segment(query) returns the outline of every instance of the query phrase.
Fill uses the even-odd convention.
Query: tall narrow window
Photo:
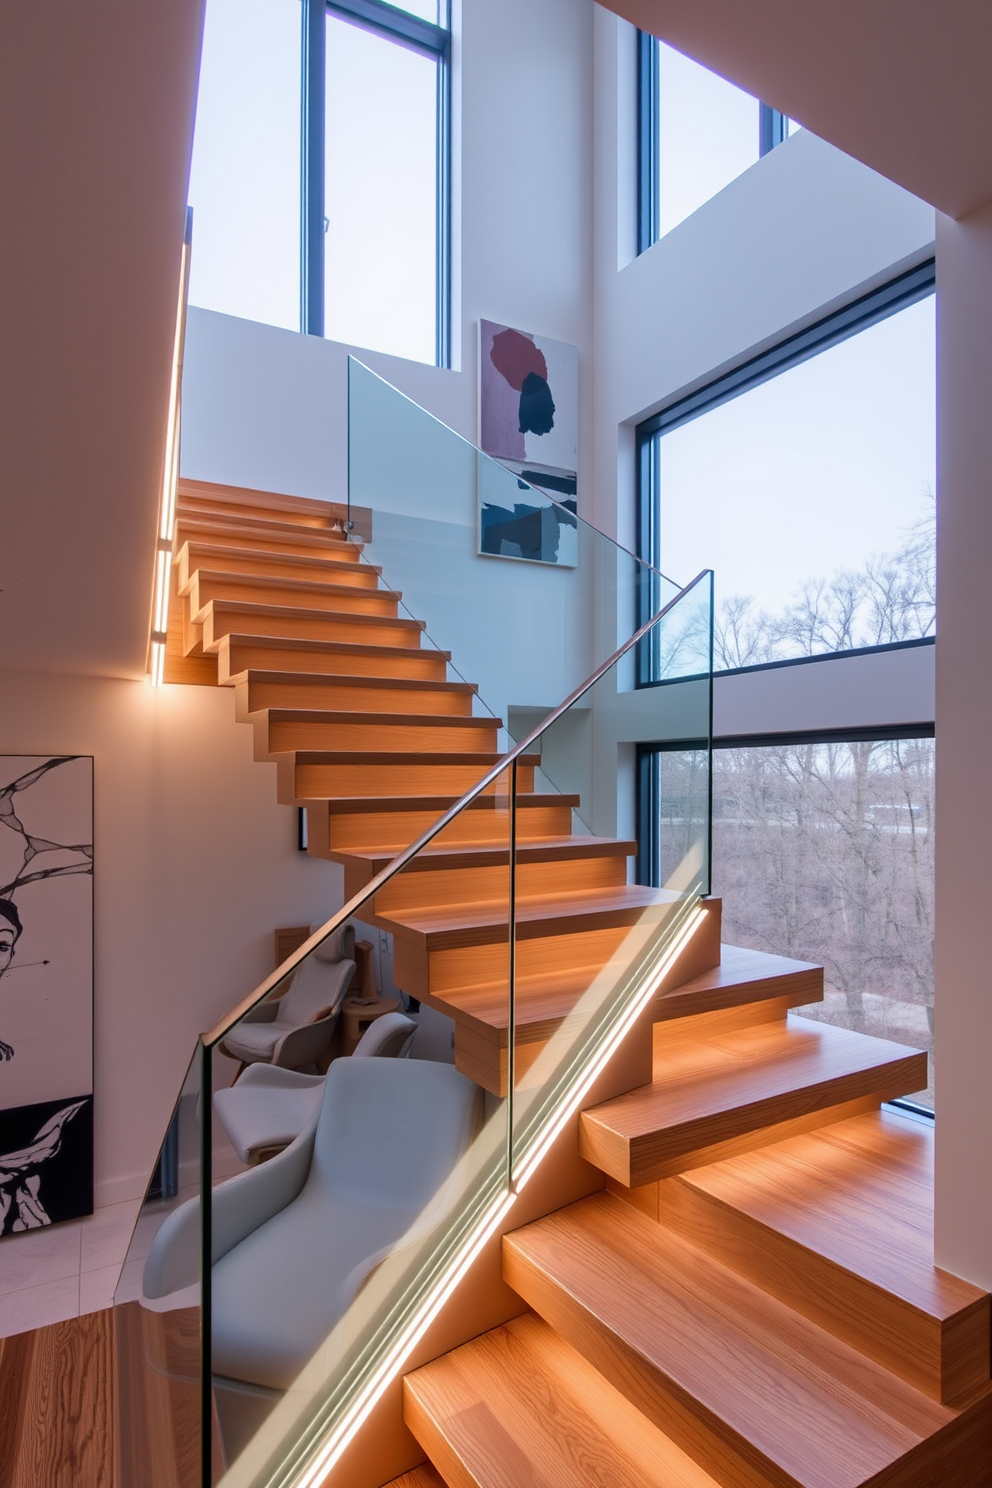
[[[209,0],[206,11],[189,194],[194,213],[194,251],[191,258],[190,301],[195,305],[295,330],[299,328],[300,272],[301,0]]]
[[[438,355],[437,304],[439,97],[441,63],[437,55],[367,28],[330,11],[326,19],[324,334],[331,338],[423,362],[442,360]]]
[[[800,126],[719,76],[648,34],[639,32],[639,251],[644,251],[735,179]]]
[[[195,215],[191,303],[415,360],[448,364],[449,42],[445,0],[413,0],[402,6],[379,0],[208,0],[190,194]]]

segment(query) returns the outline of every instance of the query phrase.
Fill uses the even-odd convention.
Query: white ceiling
[[[605,0],[606,6],[798,120],[825,139],[949,215],[959,218],[992,198],[992,3],[988,0]]]

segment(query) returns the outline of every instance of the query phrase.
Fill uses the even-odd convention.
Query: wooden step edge
[[[923,1087],[927,1069],[927,1054],[874,1039],[870,1058],[838,1057],[835,1072],[825,1076],[812,1055],[810,1076],[804,1079],[801,1060],[792,1061],[784,1076],[775,1066],[756,1062],[750,1092],[739,1078],[733,1104],[718,1099],[720,1080],[708,1074],[707,1083],[713,1087],[713,1105],[701,1110],[690,1085],[685,1117],[679,1120],[677,1100],[671,1100],[664,1080],[582,1113],[579,1144],[581,1156],[627,1187],[638,1187],[781,1139],[788,1134],[825,1124],[853,1102],[869,1101],[868,1109]],[[658,1109],[659,1126],[653,1126],[653,1107]]]
[[[396,603],[402,600],[402,591],[369,585],[351,585],[316,579],[292,578],[280,575],[243,573],[231,570],[212,570],[197,566],[179,591],[181,596],[188,597],[202,585],[227,586],[236,585],[244,589],[277,590],[304,595],[328,595],[338,598],[373,600]],[[205,607],[190,600],[194,614]]]
[[[517,859],[530,863],[567,861],[601,857],[631,857],[637,852],[637,842],[620,840],[579,837],[518,842],[516,850]],[[509,851],[505,844],[467,844],[428,846],[417,855],[406,871],[425,872],[459,868],[469,869],[508,865]],[[389,865],[393,856],[380,849],[351,849],[339,851],[338,858],[343,864],[354,863],[368,869],[371,876]]]
[[[278,651],[295,651],[328,655],[348,654],[353,657],[366,657],[380,659],[436,660],[446,664],[450,661],[451,653],[418,646],[407,647],[378,645],[371,642],[332,640],[302,637],[271,636],[246,632],[229,631],[221,639],[217,653],[222,663],[231,650],[238,647]],[[227,665],[224,669],[224,684],[231,685],[250,668],[241,668],[232,673]],[[302,679],[321,674],[302,671],[291,674]],[[381,680],[391,682],[392,678],[385,676]]]
[[[438,818],[459,803],[461,795],[437,795],[381,797],[377,796],[338,797],[319,801],[319,808],[327,810],[329,814],[400,814],[433,812]],[[577,807],[580,803],[580,796],[523,793],[517,799],[517,810],[521,810]],[[507,813],[506,800],[491,794],[478,796],[464,806],[463,810],[499,812],[505,817]]]
[[[954,1306],[935,1297],[932,1290],[918,1285],[908,1271],[900,1278],[898,1265],[891,1265],[889,1286],[857,1270],[858,1249],[869,1237],[852,1232],[852,1249],[847,1264],[837,1255],[824,1254],[699,1187],[695,1180],[707,1169],[658,1182],[658,1222],[937,1401],[950,1405],[965,1404],[989,1384],[989,1296],[977,1290],[966,1304]],[[885,1247],[884,1225],[879,1228],[878,1244]]]
[[[563,935],[595,934],[604,930],[632,930],[643,927],[647,935],[664,923],[667,914],[674,906],[666,904],[624,907],[605,905],[599,909],[588,903],[569,904],[563,900],[551,905],[538,897],[519,900],[515,920],[517,941],[541,940]],[[376,915],[377,922],[399,940],[420,947],[429,954],[495,944],[507,939],[507,905],[465,905],[463,913],[443,925],[439,910],[392,910]],[[611,890],[576,891],[576,893],[607,896]],[[632,961],[639,953],[639,947],[631,952]]]
[[[304,555],[351,555],[347,560],[342,556],[339,561],[359,562],[366,546],[363,542],[343,537],[340,532],[318,527],[288,524],[248,516],[242,517],[181,510],[177,512],[174,542],[174,553],[188,540],[257,543],[261,545],[254,550],[258,555],[287,556],[286,548]]]
[[[459,681],[402,677],[390,678],[367,674],[298,672],[257,668],[248,668],[229,677],[229,685],[241,686],[264,685],[335,686],[404,691],[433,690],[454,694],[477,694],[478,684]],[[419,656],[432,654],[418,649],[415,654]]]
[[[347,521],[348,503],[331,501],[324,498],[312,498],[281,492],[267,491],[235,484],[200,480],[181,475],[177,487],[177,501],[184,499],[240,503],[255,507],[270,507],[322,518],[334,522]],[[371,509],[354,507],[352,511],[366,511]]]
[[[336,611],[231,599],[211,599],[197,612],[205,618],[208,612],[216,616],[258,615],[268,619],[287,619],[371,626],[375,628],[398,627],[404,631],[421,633],[426,629],[426,622],[411,617],[365,614],[352,611]],[[284,637],[271,637],[275,640],[304,640],[310,638]],[[196,623],[204,623],[202,619]]]
[[[204,554],[209,558],[220,557],[257,563],[269,561],[284,564],[290,567],[313,568],[319,571],[331,570],[342,573],[365,572],[381,578],[382,566],[366,562],[357,565],[352,559],[345,559],[335,554],[333,549],[316,550],[308,554],[280,553],[276,552],[268,553],[258,549],[240,547],[236,544],[215,543],[199,538],[186,538],[180,545],[174,556],[174,564],[179,565],[185,556],[189,562],[189,549]],[[209,570],[224,573],[238,570]],[[315,529],[303,528],[300,530],[308,533]],[[342,548],[349,545],[337,544]]]
[[[498,732],[503,726],[500,720],[474,716],[425,713],[392,713],[369,711],[362,712],[351,709],[315,708],[311,709],[274,706],[254,710],[250,717],[278,724],[351,725],[385,728],[409,728],[414,730],[429,728],[449,728],[457,732],[476,729]]]
[[[694,1463],[576,1351],[536,1316],[525,1315],[482,1335],[404,1377],[404,1421],[444,1473],[441,1479],[464,1488],[525,1488],[525,1484],[549,1488],[701,1488],[716,1488],[715,1480]]]
[[[604,1195],[593,1196],[503,1238],[503,1275],[509,1285],[654,1423],[722,1482],[766,1488],[855,1488],[931,1488],[939,1482],[975,1488],[988,1482],[987,1438],[991,1420],[992,1391],[960,1413],[941,1405],[675,1236],[659,1242],[659,1228],[640,1215],[617,1216],[624,1206]]]
[[[654,1016],[656,1023],[690,1018],[702,1013],[714,1012],[768,999],[785,998],[790,1006],[796,1007],[823,1001],[823,967],[812,964],[723,943],[719,963],[688,981],[665,989],[654,1002]]]

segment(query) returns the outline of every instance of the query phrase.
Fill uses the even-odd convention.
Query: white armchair
[[[384,1259],[414,1245],[445,1219],[459,1201],[457,1166],[472,1142],[482,1116],[481,1091],[450,1065],[416,1060],[350,1058],[335,1060],[326,1076],[321,1107],[306,1130],[278,1156],[217,1186],[212,1193],[212,1364],[216,1387],[269,1400],[288,1387],[338,1323],[369,1276]],[[144,1268],[144,1295],[152,1300],[195,1281],[200,1200],[193,1200],[170,1215],[157,1234]],[[416,1142],[404,1139],[415,1115]]]
[[[331,1042],[340,1014],[340,1008],[355,971],[355,931],[348,923],[326,940],[297,970],[289,988],[281,998],[261,1003],[227,1034],[221,1047],[226,1054],[244,1064],[265,1063],[292,1070],[315,1064],[326,1052]]]

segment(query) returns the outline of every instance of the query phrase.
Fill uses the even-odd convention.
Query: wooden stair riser
[[[215,603],[229,602],[296,609],[310,613],[320,611],[329,614],[366,615],[393,618],[397,617],[399,596],[386,590],[329,582],[321,583],[293,582],[281,579],[268,580],[260,576],[223,575],[197,569],[187,587],[186,599],[193,619],[202,623],[208,606]]]
[[[247,576],[258,576],[269,579],[303,580],[349,586],[370,590],[377,590],[380,574],[380,568],[342,556],[295,556],[263,553],[253,549],[198,542],[186,542],[176,556],[179,593],[183,593],[198,570]]]
[[[812,1023],[806,1036],[792,1023],[786,1031],[768,1030],[769,1050],[766,1058],[762,1029],[749,1030],[762,1038],[749,1061],[745,1057],[749,1046],[742,1046],[739,1060],[732,1037],[673,1045],[659,1062],[656,1052],[654,1084],[582,1115],[579,1152],[620,1184],[636,1188],[818,1126],[872,1106],[920,1088],[927,1068],[926,1054]],[[730,1058],[714,1063],[726,1044]]]
[[[233,632],[245,635],[256,635],[289,640],[323,640],[363,645],[410,647],[419,645],[422,628],[417,622],[400,618],[323,613],[307,610],[298,612],[265,606],[253,607],[225,601],[208,605],[203,613],[203,647],[210,652],[216,650],[224,636]]]
[[[279,804],[301,804],[307,801],[358,797],[381,798],[437,795],[454,791],[464,794],[480,781],[490,767],[488,762],[449,763],[443,756],[439,763],[411,763],[400,760],[393,762],[322,764],[299,763],[292,755],[278,755],[277,760],[277,788]],[[520,766],[518,770],[519,787],[523,791],[532,790],[534,766]],[[502,790],[502,781],[498,779],[488,786],[485,793],[493,795]]]
[[[540,925],[519,926],[514,960],[518,977],[527,978],[575,970],[588,975],[589,983],[598,975],[615,980],[643,949],[644,940],[627,926],[615,926],[564,933],[549,925],[543,934]],[[405,940],[398,932],[394,936],[394,981],[408,994],[422,999],[431,995],[440,1001],[457,992],[496,982],[506,975],[508,940],[506,931],[497,940],[495,930],[487,943],[428,950]],[[381,927],[397,931],[397,921],[382,918]]]
[[[459,751],[496,753],[498,725],[484,720],[458,720],[448,724],[433,720],[429,726],[411,717],[411,721],[398,722],[394,715],[386,715],[390,722],[381,722],[376,718],[342,714],[340,720],[313,721],[279,717],[278,713],[291,710],[278,710],[275,719],[270,711],[253,718],[255,758],[261,760],[274,754],[308,750],[419,753],[434,751],[449,754]]]
[[[987,1451],[991,1395],[959,1414],[931,1400],[682,1241],[635,1215],[620,1221],[609,1197],[592,1198],[503,1238],[503,1275],[511,1287],[660,1429],[727,1488],[935,1488],[936,1483],[975,1488],[990,1481]]]
[[[360,851],[388,850],[393,857],[408,844],[417,841],[443,814],[445,807],[420,811],[392,811],[378,808],[373,811],[336,812],[321,804],[307,804],[310,848],[319,855],[334,857]],[[503,845],[507,842],[508,812],[504,804],[495,801],[491,809],[470,808],[463,811],[434,838],[435,845],[486,844]],[[567,805],[547,804],[547,796],[519,798],[516,820],[518,842],[558,838],[568,833],[571,823],[571,808]],[[493,798],[482,801],[482,808],[488,807]]]
[[[508,892],[509,872],[507,863],[500,866],[477,868],[463,866],[449,870],[406,872],[395,877],[375,898],[375,913],[386,915],[413,908],[423,908],[497,901]],[[546,896],[552,883],[556,891],[564,893],[600,887],[616,887],[626,882],[626,860],[609,854],[598,857],[516,864],[516,893],[518,900]]]
[[[445,681],[448,654],[414,644],[401,647],[373,645],[364,646],[348,642],[307,645],[294,638],[248,636],[236,630],[223,637],[217,650],[218,679],[221,685],[231,685],[251,669],[275,669],[299,674],[302,680],[312,674],[322,675],[333,669],[343,675],[371,676],[389,680]]]
[[[316,529],[304,528],[277,537],[260,533],[256,527],[246,527],[206,516],[188,516],[180,512],[176,521],[175,542],[177,550],[187,542],[201,542],[210,544],[233,546],[266,555],[270,554],[309,557],[316,555],[332,557],[335,561],[359,563],[361,556],[361,545],[345,541],[338,535]]]
[[[235,683],[235,712],[239,721],[246,721],[254,714],[269,708],[311,708],[372,713],[448,715],[454,717],[472,717],[474,691],[461,684],[415,684],[399,679],[370,683],[349,682],[347,678],[292,676],[288,674],[270,674],[269,678],[248,672],[247,678]]]
[[[713,1198],[686,1176],[658,1182],[658,1221],[939,1402],[964,1403],[989,1382],[989,1296],[983,1296],[949,1317],[936,1317],[773,1229]]]

